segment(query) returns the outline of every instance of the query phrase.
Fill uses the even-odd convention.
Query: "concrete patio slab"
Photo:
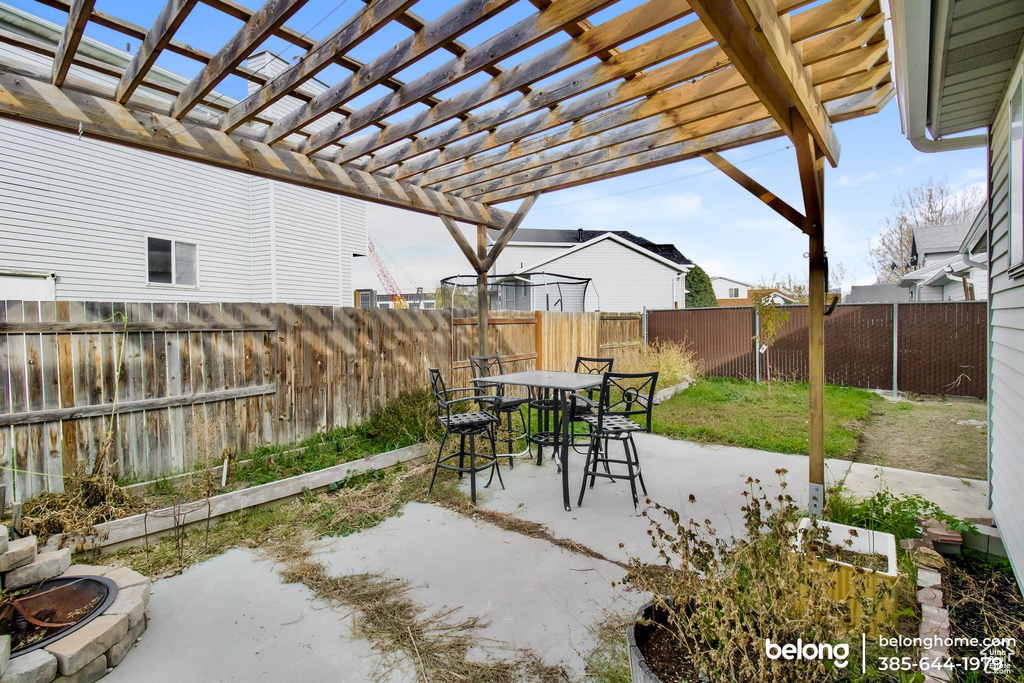
[[[375,680],[380,659],[367,641],[353,637],[350,614],[332,608],[301,584],[284,584],[272,564],[245,550],[233,550],[153,585],[148,631],[120,664],[104,680],[113,683],[249,682],[256,681],[341,681],[362,682]],[[400,670],[386,680],[415,680],[415,672]]]
[[[368,572],[385,574],[407,580],[412,586],[410,597],[431,612],[457,607],[450,620],[479,616],[488,624],[479,631],[482,645],[472,656],[514,658],[516,648],[533,651],[548,665],[565,665],[574,681],[583,676],[583,658],[596,644],[591,629],[611,613],[630,613],[643,601],[640,594],[610,585],[624,576],[624,570],[616,565],[566,551],[545,540],[528,537],[430,505],[407,504],[402,514],[357,535],[319,541],[313,559],[323,564],[332,575]]]
[[[639,434],[635,437],[649,498],[699,520],[710,519],[720,534],[741,533],[743,496],[747,476],[758,478],[770,497],[779,493],[777,469],[787,469],[788,492],[800,507],[807,504],[808,457],[725,446],[705,445],[649,434]],[[582,507],[566,513],[561,506],[561,480],[553,461],[546,454],[543,466],[519,459],[511,472],[504,463],[505,491],[495,484],[480,496],[480,505],[545,525],[559,538],[571,538],[615,561],[624,561],[628,554],[653,562],[657,557],[647,538],[648,519],[634,515],[628,483],[598,479],[594,488],[587,490]],[[883,485],[900,494],[920,493],[952,514],[968,517],[983,517],[987,514],[984,482],[967,482],[948,477],[829,459],[826,463],[826,482],[830,485],[844,480],[849,490],[857,496],[868,496]],[[574,506],[579,494],[584,456],[570,451],[570,490]],[[697,498],[693,506],[687,501],[690,493]]]

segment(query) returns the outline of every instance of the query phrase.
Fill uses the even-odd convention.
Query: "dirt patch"
[[[873,414],[864,426],[855,460],[885,466],[964,478],[985,480],[987,476],[986,435],[986,410],[984,401],[973,399],[927,399],[895,402],[873,407]]]

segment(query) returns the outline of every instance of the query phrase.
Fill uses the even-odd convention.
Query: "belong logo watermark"
[[[765,639],[765,651],[768,658],[772,660],[799,661],[818,661],[825,660],[834,662],[835,667],[842,669],[848,666],[850,652],[849,645],[845,643],[834,644],[824,643],[804,642],[799,638],[796,643],[778,644],[774,643],[769,639]]]

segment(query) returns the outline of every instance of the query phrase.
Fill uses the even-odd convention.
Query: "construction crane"
[[[384,263],[372,239],[367,235],[368,252],[372,266],[379,280],[386,291],[392,303],[392,306],[397,309],[408,309],[409,305],[390,272]]]

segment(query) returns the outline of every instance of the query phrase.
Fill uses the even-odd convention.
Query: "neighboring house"
[[[971,228],[972,222],[915,227],[912,232],[911,263],[917,269],[925,268],[938,261],[944,261],[957,255],[961,244]]]
[[[394,308],[390,295],[371,289],[357,289],[354,293],[354,306],[360,308]],[[410,309],[432,310],[437,308],[435,292],[416,291],[403,293]]]
[[[750,300],[748,294],[751,287],[749,284],[720,276],[710,277],[710,279],[715,296],[720,306],[731,306],[750,305]]]
[[[969,235],[978,236],[982,231],[979,227],[986,222],[987,203],[972,223],[937,226],[916,230],[914,234],[915,254],[920,267],[903,275],[897,285],[909,291],[910,301],[948,301],[985,300],[988,296],[987,254],[964,253],[962,249]]]
[[[590,279],[584,301],[570,301],[571,297],[582,296],[582,287],[566,288],[563,310],[635,311],[685,306],[685,276],[693,264],[672,244],[657,244],[626,231],[518,229],[491,269],[494,274],[516,274],[538,285],[551,278],[547,273]],[[543,309],[551,295],[543,286],[523,287],[534,293],[533,309]],[[497,237],[497,230],[488,234],[492,242]]]
[[[909,289],[892,283],[877,283],[869,285],[852,285],[850,293],[844,297],[843,303],[884,303],[907,302],[911,300]]]
[[[56,299],[123,301],[164,301],[283,302],[328,305],[352,305],[352,256],[366,253],[365,204],[357,200],[147,152],[3,119],[0,132],[0,299]],[[63,28],[0,4],[0,29],[41,42],[56,43]],[[123,69],[130,55],[85,37],[79,53]],[[51,58],[3,44],[0,53],[49,69]],[[181,87],[188,81],[156,66],[147,78]],[[72,72],[109,88],[117,79],[73,66]],[[266,64],[269,52],[251,57],[249,65],[270,74],[286,63]],[[170,96],[143,87],[150,101],[170,103]],[[217,102],[229,107],[235,100],[219,95]],[[323,90],[310,81],[310,93]]]
[[[892,3],[893,44],[897,92],[904,131],[916,148],[932,152],[973,147],[987,148],[987,204],[958,247],[960,256],[987,266],[989,313],[989,414],[988,447],[991,510],[1018,578],[1024,581],[1024,499],[1020,494],[1024,481],[1024,277],[1024,21],[1024,2],[906,0]],[[972,134],[949,137],[980,129],[986,129]]]
[[[752,306],[754,302],[769,297],[775,305],[785,305],[799,303],[796,299],[781,290],[774,288],[756,288],[741,282],[721,277],[711,278],[713,288],[720,307]]]

